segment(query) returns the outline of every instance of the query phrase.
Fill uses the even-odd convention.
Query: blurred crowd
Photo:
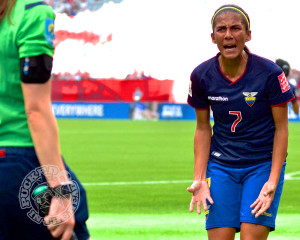
[[[104,4],[108,2],[112,2],[119,3],[123,1],[124,0],[45,0],[45,2],[53,8],[55,13],[65,13],[69,16],[74,16],[78,13],[86,10],[95,11],[101,8]]]
[[[290,73],[288,77],[289,83],[295,86],[296,88],[296,94],[299,98],[300,96],[300,71],[299,71],[295,69],[291,69]]]

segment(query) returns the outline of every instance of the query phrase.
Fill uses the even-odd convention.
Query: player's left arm
[[[282,168],[286,158],[287,153],[288,141],[288,107],[287,103],[272,108],[272,113],[275,125],[275,131],[273,147],[272,160],[272,165],[270,175],[268,181],[264,185],[258,197],[254,203],[249,207],[253,208],[252,213],[257,217],[266,211],[270,206],[274,198],[274,196],[280,176]]]

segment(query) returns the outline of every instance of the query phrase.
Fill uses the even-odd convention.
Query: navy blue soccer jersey
[[[275,127],[272,115],[271,107],[280,105],[291,101],[294,97],[287,80],[280,67],[268,60],[248,52],[248,60],[245,72],[237,81],[231,82],[222,72],[219,66],[218,60],[219,54],[195,68],[191,75],[190,89],[188,97],[188,103],[193,107],[197,109],[207,109],[210,105],[213,112],[214,121],[210,160],[228,166],[248,166],[258,162],[267,161],[271,161]]]

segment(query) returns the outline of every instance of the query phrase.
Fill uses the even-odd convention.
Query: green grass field
[[[88,224],[92,239],[124,240],[147,239],[172,240],[179,239],[207,239],[204,227],[204,215],[198,215],[188,211],[191,196],[185,189],[192,183],[193,175],[193,138],[195,126],[195,121],[159,121],[155,122],[137,121],[74,120],[64,120],[60,119],[59,123],[62,152],[69,166],[74,170],[86,189],[88,197],[90,216]],[[269,239],[278,239],[293,240],[300,239],[300,192],[298,187],[300,183],[300,149],[298,145],[300,141],[300,123],[290,123],[289,153],[286,172],[290,178],[286,181],[277,219],[277,226],[276,231],[271,233]],[[239,239],[238,233],[235,239]]]

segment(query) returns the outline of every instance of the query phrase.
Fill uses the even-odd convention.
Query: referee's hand
[[[193,184],[189,187],[187,189],[191,194],[192,192],[192,198],[190,204],[190,212],[193,212],[195,203],[197,202],[197,213],[200,214],[201,214],[201,203],[202,205],[204,210],[207,211],[208,209],[206,200],[207,200],[212,204],[214,203],[213,200],[210,195],[210,190],[206,181],[203,181],[197,180],[193,182]]]
[[[59,236],[61,240],[69,240],[71,239],[73,230],[75,225],[75,221],[72,204],[72,198],[53,197],[51,201],[51,203],[49,213],[45,218],[45,223],[52,236],[55,238],[59,238]]]

